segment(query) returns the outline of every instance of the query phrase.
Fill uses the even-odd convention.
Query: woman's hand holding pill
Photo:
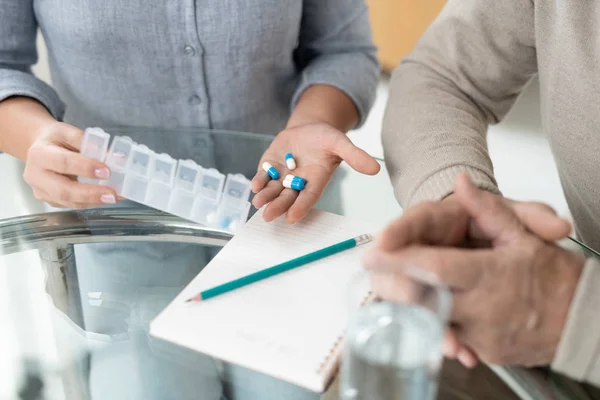
[[[80,209],[105,204],[115,203],[117,198],[113,189],[99,185],[85,184],[77,181],[78,176],[93,179],[107,179],[111,173],[104,163],[82,156],[79,152],[83,138],[83,131],[73,126],[58,122],[53,122],[43,126],[36,135],[32,145],[28,149],[26,157],[26,165],[23,177],[28,184],[32,187],[35,197],[55,207]]]
[[[315,123],[297,126],[283,131],[277,136],[260,161],[257,174],[252,181],[252,190],[256,195],[252,203],[257,209],[269,203],[264,212],[264,218],[268,221],[273,220],[287,212],[286,220],[291,224],[300,220],[315,206],[336,169],[343,160],[358,172],[370,175],[376,175],[380,169],[379,163],[367,153],[354,145],[344,133],[325,123]]]

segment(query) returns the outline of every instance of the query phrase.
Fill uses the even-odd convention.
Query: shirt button
[[[198,105],[201,103],[201,98],[195,94],[188,99],[188,103],[193,106]]]
[[[183,50],[186,55],[190,56],[190,57],[195,55],[195,51],[194,47],[190,46],[191,45],[186,45]]]

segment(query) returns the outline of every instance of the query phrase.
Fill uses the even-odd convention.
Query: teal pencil
[[[185,302],[199,302],[234,290],[304,265],[327,257],[352,248],[372,241],[372,236],[368,234],[364,234],[351,239],[346,240],[333,245],[265,269],[256,272],[203,291],[189,299]]]

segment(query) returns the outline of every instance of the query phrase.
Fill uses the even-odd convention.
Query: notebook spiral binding
[[[325,358],[321,363],[318,369],[317,368],[317,373],[320,374],[327,370],[331,367],[338,363],[338,358],[336,355],[340,354],[343,345],[343,341],[346,331],[344,330],[336,340],[328,352],[327,356]],[[372,291],[369,291],[360,304],[360,308],[371,302],[375,300],[375,296]]]

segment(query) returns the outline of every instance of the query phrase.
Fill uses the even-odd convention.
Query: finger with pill
[[[296,167],[296,162],[292,154],[291,153],[287,153],[285,156],[285,160],[287,168],[290,170],[294,170]]]
[[[299,177],[292,175],[287,175],[284,180],[283,182],[283,186],[297,191],[300,191],[304,189],[306,182],[306,180],[300,177]]]
[[[278,171],[268,162],[265,161],[262,165],[263,170],[273,179],[275,180],[279,179],[280,175]]]

